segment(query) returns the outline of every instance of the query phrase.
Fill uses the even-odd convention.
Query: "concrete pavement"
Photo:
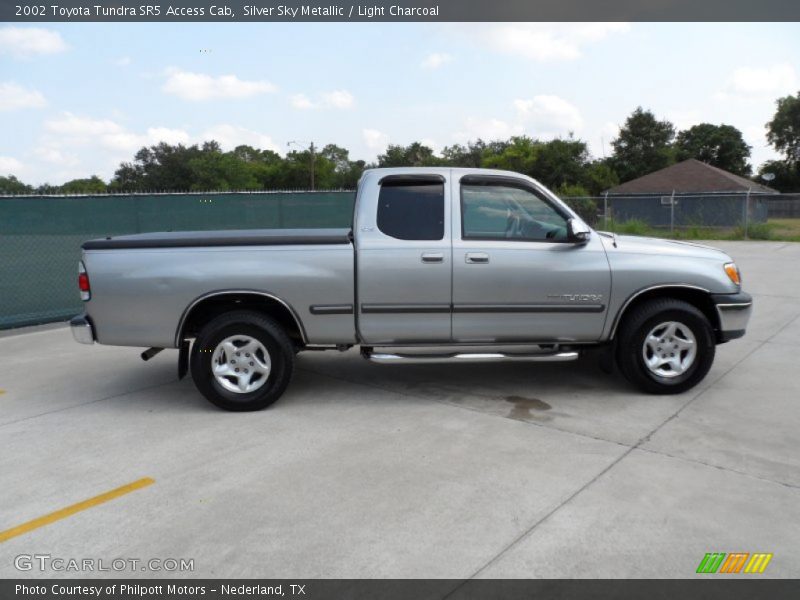
[[[800,577],[800,380],[797,375],[800,346],[800,244],[759,242],[713,242],[736,258],[756,305],[747,337],[719,347],[715,366],[700,387],[678,396],[655,397],[638,394],[621,377],[604,375],[589,358],[573,363],[387,367],[364,362],[356,352],[300,354],[295,379],[283,399],[265,412],[242,414],[223,413],[204,401],[190,380],[176,381],[176,352],[166,352],[143,364],[136,349],[75,345],[66,327],[0,336],[0,531],[147,476],[156,483],[0,543],[0,577],[83,576],[78,572],[17,571],[13,560],[24,553],[66,558],[194,559],[193,572],[107,571],[100,576],[283,577],[691,577],[706,552],[772,552],[774,556],[763,577]]]

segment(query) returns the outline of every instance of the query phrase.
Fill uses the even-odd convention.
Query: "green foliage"
[[[621,181],[625,182],[665,167],[675,162],[675,154],[672,143],[676,130],[671,122],[657,120],[653,113],[638,107],[627,119],[620,130],[619,135],[612,143],[614,154],[612,158],[612,164]]]
[[[759,169],[758,181],[767,185],[772,188],[785,193],[800,192],[800,163],[794,163],[784,160],[775,160],[765,162]],[[768,173],[775,175],[774,179],[768,182],[762,179],[761,175]]]
[[[707,123],[703,123],[692,127],[677,134],[675,142],[677,153],[676,159],[680,161],[693,158],[733,173],[746,177],[751,174],[752,168],[748,161],[751,148],[743,139],[741,131],[730,125],[715,125]]]
[[[7,176],[0,176],[0,194],[28,194],[33,192],[32,186],[25,184],[12,175]]]
[[[608,160],[597,160],[587,165],[584,172],[582,180],[583,185],[592,196],[598,196],[620,183],[619,178]]]
[[[747,229],[747,239],[758,240],[769,240],[773,238],[772,224],[766,223],[749,223]],[[731,235],[731,239],[745,239],[745,230],[743,225],[741,225],[736,227]]]
[[[618,223],[614,223],[612,229],[615,232],[620,234],[635,235],[649,235],[651,231],[650,227],[645,221],[638,219],[632,219]]]
[[[766,124],[768,141],[774,148],[785,155],[787,162],[796,165],[800,162],[800,90],[796,96],[788,96],[781,98],[776,101],[777,108],[772,120]]]
[[[435,156],[433,150],[429,147],[417,142],[404,146],[390,144],[387,148],[385,153],[378,156],[378,167],[427,166],[435,166],[443,164],[443,160]]]
[[[69,194],[100,194],[108,192],[108,187],[106,183],[94,174],[91,178],[75,179],[67,182],[58,188],[58,193]]]

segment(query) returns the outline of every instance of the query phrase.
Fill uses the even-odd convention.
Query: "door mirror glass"
[[[568,220],[567,225],[568,236],[569,240],[575,243],[584,243],[588,241],[590,237],[590,229],[583,223],[573,218]]]

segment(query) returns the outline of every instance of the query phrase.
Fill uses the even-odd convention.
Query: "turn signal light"
[[[738,286],[742,285],[741,284],[741,278],[739,270],[735,263],[727,263],[723,266],[725,271],[731,281]]]

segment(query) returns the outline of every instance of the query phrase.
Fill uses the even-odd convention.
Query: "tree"
[[[67,182],[58,188],[58,193],[69,194],[100,194],[108,192],[108,187],[106,183],[96,175],[91,176],[93,177],[81,179],[75,179]]]
[[[7,194],[11,195],[20,194],[29,194],[33,192],[32,186],[25,184],[12,175],[7,176],[0,176],[0,194]]]
[[[795,193],[800,192],[800,163],[794,163],[784,160],[775,160],[773,161],[768,161],[761,165],[758,176],[759,183],[763,183],[774,189],[784,193]],[[774,175],[774,179],[768,182],[762,179],[760,176],[766,173]]]
[[[442,157],[445,164],[456,167],[471,167],[476,168],[481,167],[486,156],[490,151],[490,146],[486,144],[483,140],[479,139],[475,142],[469,141],[466,146],[459,144],[447,147],[442,150]]]
[[[693,158],[733,173],[746,177],[750,176],[752,168],[748,161],[751,148],[744,140],[740,131],[731,125],[715,125],[707,123],[703,123],[692,127],[677,134],[675,144],[677,152],[676,159],[683,160]]]
[[[442,164],[442,160],[435,156],[433,150],[429,147],[417,142],[407,145],[409,146],[394,145],[390,144],[384,154],[378,156],[378,167],[427,166],[436,166]]]
[[[789,96],[781,98],[776,101],[777,108],[773,119],[766,124],[768,141],[774,148],[785,155],[787,161],[793,164],[800,164],[800,90],[796,96]]]
[[[619,178],[610,163],[611,161],[607,159],[602,159],[591,162],[585,169],[582,182],[584,186],[589,192],[590,195],[597,196],[619,184]]]
[[[201,148],[196,145],[186,146],[180,144],[173,146],[163,142],[153,146],[140,149],[136,154],[132,163],[123,163],[116,172],[109,187],[117,191],[183,191],[191,189],[195,183],[194,174],[190,161],[199,157],[204,153],[219,152],[219,145],[215,142],[205,142]]]
[[[672,123],[665,121],[659,121],[651,111],[645,111],[642,107],[638,107],[627,119],[617,138],[611,142],[614,152],[612,159],[612,164],[621,181],[627,181],[668,166],[676,161],[671,144],[675,135],[675,129]]]

